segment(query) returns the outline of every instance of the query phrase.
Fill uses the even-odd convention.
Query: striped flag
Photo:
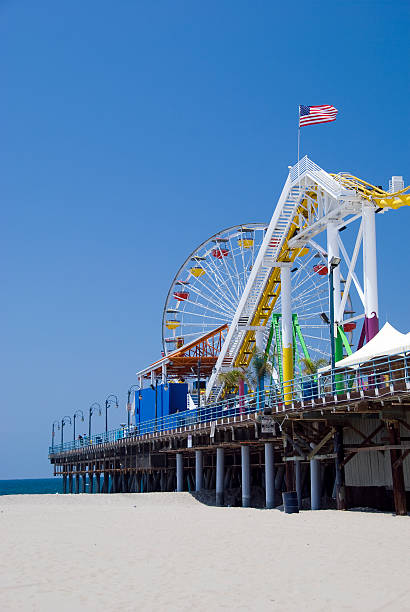
[[[309,106],[299,105],[299,127],[307,125],[330,122],[335,120],[338,112],[336,108],[330,105],[313,106]]]

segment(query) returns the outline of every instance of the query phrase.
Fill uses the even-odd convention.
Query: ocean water
[[[6,480],[0,480],[0,495],[34,494],[49,494],[62,493],[62,478],[45,478],[43,479],[28,479]]]

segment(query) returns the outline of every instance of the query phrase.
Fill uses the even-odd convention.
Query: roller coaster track
[[[219,382],[219,374],[234,367],[248,367],[256,343],[255,333],[266,326],[280,294],[280,269],[278,265],[282,262],[292,262],[300,255],[305,254],[308,247],[308,239],[295,243],[296,236],[309,227],[324,198],[330,198],[338,206],[350,212],[359,210],[364,201],[380,208],[396,208],[410,204],[409,187],[397,193],[389,193],[349,174],[330,175],[306,157],[290,170],[242,296],[232,321],[213,372],[207,384],[206,394],[208,402],[217,401],[221,394],[222,388]],[[293,245],[289,244],[293,237]]]

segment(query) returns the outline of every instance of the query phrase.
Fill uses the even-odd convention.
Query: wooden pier
[[[329,395],[306,402],[296,401],[269,415],[256,411],[182,425],[171,429],[160,430],[140,435],[136,432],[113,442],[91,444],[69,450],[50,449],[50,458],[56,476],[63,476],[63,493],[132,493],[158,491],[215,491],[215,504],[222,505],[226,491],[232,503],[245,505],[254,504],[270,507],[282,504],[282,491],[296,491],[301,505],[317,500],[320,507],[334,507],[345,509],[354,506],[365,506],[394,511],[400,515],[406,514],[410,498],[410,388],[405,375],[399,377],[397,367],[394,375],[381,386],[375,384],[364,393],[358,391]],[[267,422],[271,422],[271,432],[266,432]],[[267,498],[260,504],[261,492]],[[270,463],[273,456],[274,470]]]

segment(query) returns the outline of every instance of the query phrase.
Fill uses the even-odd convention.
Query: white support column
[[[264,338],[264,330],[263,328],[255,332],[255,339],[256,349],[261,352],[265,351]]]
[[[138,378],[140,389],[143,389],[144,387],[144,378],[143,376],[139,376]]]
[[[328,262],[328,268],[330,271],[330,261],[333,256],[340,257],[339,248],[339,242],[338,238],[339,234],[338,225],[338,221],[332,221],[327,226],[327,240]],[[341,297],[340,266],[337,266],[333,272],[334,300],[334,312],[337,317],[340,311]]]
[[[362,213],[363,223],[363,266],[365,306],[366,336],[368,342],[379,332],[378,305],[377,261],[376,246],[376,237],[375,210],[373,205],[369,204],[364,204]]]
[[[152,370],[150,374],[151,380],[151,384],[154,385],[155,385],[155,372],[153,371]]]
[[[162,366],[162,379],[161,381],[163,385],[165,385],[167,381],[167,367],[165,363],[163,363]]]
[[[223,446],[216,449],[216,506],[222,506],[224,502],[224,450]]]
[[[177,492],[182,492],[183,490],[183,457],[182,453],[177,453],[176,456],[176,468],[177,488]]]
[[[196,491],[200,491],[203,487],[203,457],[202,450],[196,450],[195,453],[195,485]]]
[[[293,341],[292,318],[291,289],[291,276],[290,265],[281,265],[281,306],[282,310],[281,314],[282,338],[282,362],[283,368],[284,396],[285,404],[290,404],[292,400],[292,389],[291,384],[285,384],[294,378],[293,370]]]
[[[241,445],[241,454],[242,486],[242,507],[249,507],[251,498],[250,485],[250,453],[249,446],[245,445]]]

